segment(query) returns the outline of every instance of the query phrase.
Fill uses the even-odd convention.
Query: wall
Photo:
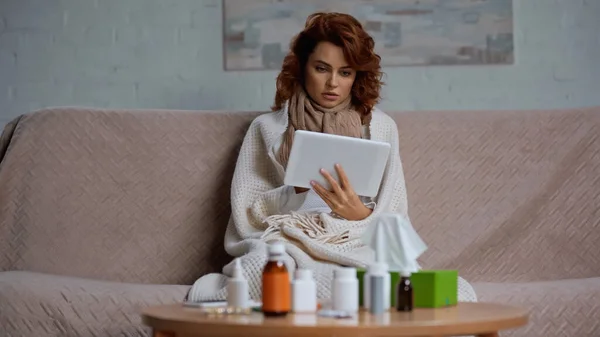
[[[221,0],[0,0],[0,126],[19,114],[46,106],[67,105],[133,108],[216,109],[265,110],[272,101],[276,71],[226,72],[222,71],[221,20]],[[462,109],[527,109],[600,105],[600,0],[514,0],[517,63],[513,66],[477,67],[439,67],[387,68],[386,86],[380,107],[387,110]]]

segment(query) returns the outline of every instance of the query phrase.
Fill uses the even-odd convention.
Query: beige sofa
[[[237,153],[246,128],[258,112],[135,111],[63,108],[42,110],[18,117],[5,127],[0,143],[0,336],[132,336],[150,333],[140,322],[139,311],[143,306],[181,301],[192,283],[202,274],[217,271],[231,258],[223,251],[223,237],[229,214],[228,193]],[[527,327],[504,334],[512,336],[600,336],[600,107],[574,110],[534,111],[426,112],[390,113],[398,123],[412,221],[430,248],[420,261],[425,268],[455,268],[474,285],[480,301],[493,301],[530,307],[532,320]]]

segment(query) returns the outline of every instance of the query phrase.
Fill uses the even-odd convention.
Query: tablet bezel
[[[391,152],[391,147],[389,143],[367,139],[359,138],[302,130],[296,130],[284,178],[285,185],[311,189],[310,181],[314,180],[329,189],[329,184],[320,172],[318,168],[325,168],[339,184],[339,178],[333,164],[340,163],[347,174],[350,182],[359,196],[374,197],[378,194],[381,183]],[[312,173],[306,172],[305,167],[311,167]],[[355,158],[360,154],[364,159]],[[366,164],[370,161],[378,164]],[[340,147],[344,150],[339,151]]]

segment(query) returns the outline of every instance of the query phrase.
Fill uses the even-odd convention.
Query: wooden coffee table
[[[416,309],[410,313],[397,312],[393,310],[378,316],[374,316],[363,310],[355,318],[347,319],[324,318],[311,314],[291,314],[282,318],[265,318],[262,314],[213,316],[204,314],[199,309],[185,307],[179,304],[150,307],[142,311],[142,318],[144,323],[153,329],[155,337],[229,336],[244,337],[280,337],[307,336],[311,337],[328,336],[442,336],[473,335],[489,337],[497,336],[500,330],[515,328],[526,325],[528,321],[528,311],[522,308],[490,303],[475,303],[463,302],[454,307],[435,309]]]

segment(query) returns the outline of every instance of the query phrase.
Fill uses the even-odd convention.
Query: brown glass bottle
[[[397,311],[409,312],[413,310],[413,290],[412,285],[410,279],[410,273],[402,273],[401,278],[397,285],[396,303],[396,307]]]
[[[262,311],[265,316],[285,316],[291,311],[291,287],[289,273],[282,259],[286,249],[282,243],[274,243],[269,246],[269,259],[263,270],[262,279]]]

